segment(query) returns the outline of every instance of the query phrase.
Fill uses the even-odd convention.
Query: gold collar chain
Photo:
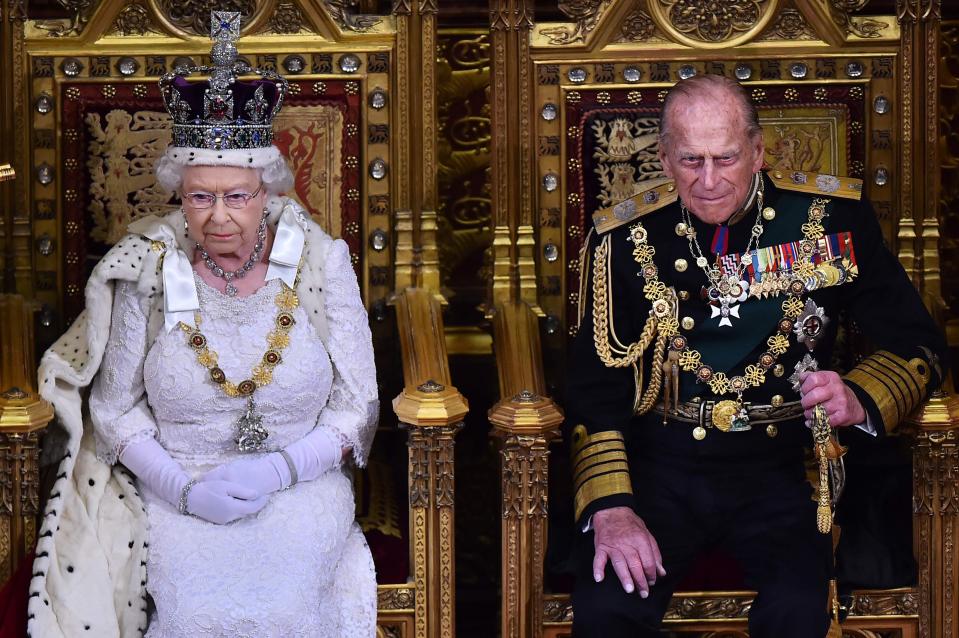
[[[210,378],[228,397],[247,397],[246,413],[237,420],[235,444],[242,453],[262,450],[269,433],[262,424],[262,417],[257,410],[253,395],[257,389],[272,383],[275,367],[282,362],[282,353],[290,344],[290,332],[296,322],[292,312],[300,305],[296,291],[281,280],[280,285],[281,289],[274,299],[277,310],[273,328],[266,337],[267,348],[260,361],[253,367],[250,377],[238,383],[228,380],[225,373],[218,365],[218,353],[209,347],[208,339],[201,331],[202,320],[199,311],[194,312],[195,328],[180,321],[179,326],[187,335],[187,343],[193,350],[199,363],[209,370]],[[298,282],[299,274],[294,284]]]
[[[218,354],[209,347],[207,337],[200,331],[202,320],[199,311],[194,313],[195,328],[181,322],[180,327],[188,336],[188,344],[193,349],[200,364],[209,370],[211,379],[230,397],[244,397],[252,395],[258,387],[268,385],[272,380],[273,369],[282,361],[282,352],[290,343],[289,333],[295,323],[292,311],[300,304],[296,292],[281,281],[281,289],[274,299],[278,310],[274,322],[274,328],[266,337],[268,348],[257,365],[255,365],[249,378],[237,384],[227,379],[225,373],[218,365]]]

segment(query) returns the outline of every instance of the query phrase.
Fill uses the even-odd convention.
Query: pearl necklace
[[[267,213],[265,208],[257,232],[257,241],[249,258],[241,267],[233,271],[226,271],[214,260],[200,243],[196,242],[196,248],[208,269],[217,277],[224,279],[226,283],[225,293],[232,298],[237,295],[237,288],[232,284],[233,280],[242,278],[260,261],[265,244]]]

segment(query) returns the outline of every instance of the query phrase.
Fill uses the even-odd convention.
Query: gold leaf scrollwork
[[[547,513],[548,475],[548,452],[545,438],[541,436],[521,435],[511,435],[503,443],[503,517],[521,519],[529,517],[545,518]]]
[[[665,616],[666,619],[727,619],[744,618],[748,615],[752,602],[752,596],[719,596],[701,597],[674,595],[671,600]]]
[[[59,4],[71,14],[69,21],[65,23],[61,20],[40,20],[35,23],[36,27],[47,32],[49,37],[67,37],[79,35],[89,21],[90,15],[98,3],[93,0],[58,0]]]
[[[572,622],[573,614],[572,606],[568,596],[554,596],[544,600],[543,611],[543,621],[550,623],[565,623]]]
[[[164,18],[168,20],[173,27],[194,35],[208,37],[210,32],[210,18],[212,10],[237,12],[241,14],[241,23],[244,28],[257,9],[256,0],[155,0],[157,8]]]
[[[595,29],[602,14],[606,7],[611,4],[611,0],[559,0],[558,9],[574,22],[573,28],[563,26],[541,29],[540,34],[546,37],[550,44],[557,45],[584,42],[590,33]]]
[[[416,593],[414,588],[410,587],[401,587],[399,588],[391,587],[389,588],[379,588],[377,594],[377,609],[382,611],[393,610],[412,609],[415,603]]]
[[[657,23],[671,38],[688,46],[714,48],[740,44],[754,37],[763,30],[773,17],[776,0],[731,0],[727,2],[716,2],[712,0],[650,0],[646,7]]]
[[[436,439],[437,454],[435,460],[435,502],[437,507],[446,508],[452,508],[454,503],[454,479],[453,440],[451,434],[458,429],[454,426],[435,428],[438,433],[433,435]]]
[[[273,32],[279,34],[293,34],[300,33],[304,28],[304,19],[302,14],[298,7],[292,2],[283,2],[278,5],[270,19],[270,27]]]
[[[830,6],[833,17],[837,24],[847,32],[862,38],[876,38],[881,35],[881,31],[887,27],[887,23],[867,18],[854,18],[851,14],[860,10],[867,4],[869,0],[830,0]]]
[[[370,30],[383,20],[375,16],[365,15],[359,15],[356,13],[359,0],[326,0],[325,3],[331,16],[337,23],[342,28],[349,31],[360,32],[365,32]]]
[[[8,0],[8,10],[7,14],[10,21],[24,21],[27,19],[26,0]]]
[[[623,22],[617,42],[640,42],[648,40],[655,34],[655,24],[650,15],[641,9],[636,9],[629,14]]]
[[[409,499],[411,508],[428,508],[430,501],[429,489],[430,449],[430,443],[416,428],[410,431],[409,444]]]
[[[0,556],[6,557],[10,556],[11,552],[10,523],[8,517],[0,518]],[[0,563],[0,578],[4,578],[4,583],[10,577],[11,569],[8,559]]]
[[[445,286],[472,285],[487,274],[480,270],[468,275],[460,266],[482,255],[492,243],[491,223],[492,205],[489,167],[492,135],[489,103],[487,93],[490,83],[490,60],[491,44],[489,35],[441,34],[438,40],[439,53],[436,67],[438,136],[437,145],[437,179],[441,196],[437,213],[441,276]]]
[[[817,35],[808,24],[802,14],[797,9],[787,8],[779,11],[773,23],[758,40],[806,40],[815,39]]]
[[[665,14],[669,22],[676,31],[685,36],[702,42],[719,43],[744,34],[755,28],[769,9],[769,0],[732,0],[725,2],[717,2],[710,0],[656,0],[657,5]]]
[[[149,12],[146,8],[139,4],[129,4],[122,9],[117,15],[112,26],[112,33],[119,34],[125,36],[140,36],[150,33],[159,33],[158,28],[154,25]]]

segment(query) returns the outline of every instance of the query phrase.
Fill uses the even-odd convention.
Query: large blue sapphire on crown
[[[288,90],[288,82],[272,70],[249,67],[245,62],[239,60],[235,43],[240,34],[240,14],[235,12],[213,12],[211,22],[211,37],[214,41],[211,56],[212,65],[180,67],[161,77],[159,84],[166,107],[173,120],[173,146],[218,150],[231,149],[250,149],[268,147],[273,143],[272,122],[281,108]],[[209,80],[190,81],[186,78],[196,73],[209,73]],[[240,81],[237,76],[258,75],[257,79]]]

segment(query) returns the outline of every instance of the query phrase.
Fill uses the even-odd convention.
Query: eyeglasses
[[[195,209],[207,209],[213,207],[218,199],[222,200],[226,207],[233,209],[242,209],[254,198],[260,193],[263,185],[261,183],[254,193],[238,192],[234,192],[222,195],[218,195],[204,192],[198,192],[184,193],[183,200]]]

